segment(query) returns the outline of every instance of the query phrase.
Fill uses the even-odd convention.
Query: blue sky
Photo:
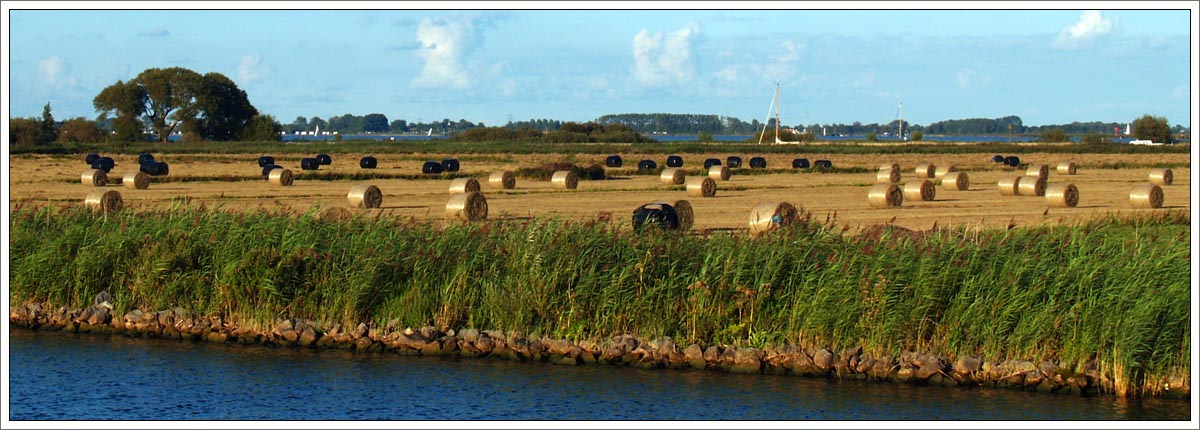
[[[748,121],[766,117],[776,81],[782,86],[783,123],[884,123],[894,120],[903,101],[905,119],[918,125],[948,119],[1019,115],[1028,126],[1083,121],[1128,122],[1147,113],[1190,127],[1191,98],[1196,92],[1189,67],[1193,63],[1195,2],[1162,2],[1150,4],[1175,10],[544,10],[26,10],[53,3],[5,2],[7,28],[8,116],[35,117],[49,101],[57,119],[96,115],[90,101],[102,88],[152,67],[185,67],[201,73],[219,72],[236,81],[259,110],[286,124],[298,117],[382,113],[392,120],[424,121],[465,119],[490,125],[534,118],[586,121],[605,114],[666,112],[729,115]],[[637,3],[458,3],[458,7],[500,8],[563,7],[637,7]],[[944,7],[1045,7],[1041,3],[947,3]],[[337,3],[268,2],[255,7],[347,7]],[[939,4],[837,3],[838,7],[943,7]],[[664,3],[657,7],[729,7],[730,3]],[[410,3],[353,3],[356,8],[415,7]],[[752,3],[759,8],[806,7],[800,3]],[[201,8],[239,7],[228,3],[198,3]],[[1060,3],[1051,6],[1074,9],[1091,3]],[[104,7],[145,7],[149,3],[109,4]]]

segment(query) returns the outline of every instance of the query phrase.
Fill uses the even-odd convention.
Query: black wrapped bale
[[[98,154],[94,153],[90,153],[86,155],[85,159],[85,163],[89,165],[89,166],[93,164],[95,160],[100,158],[102,157]]]
[[[638,168],[639,172],[646,172],[651,171],[657,169],[657,164],[652,160],[641,160],[638,164]]]
[[[439,174],[443,172],[443,167],[442,163],[435,161],[426,161],[422,167],[422,173],[427,174]]]
[[[283,168],[282,166],[274,164],[268,164],[262,167],[262,176],[267,177],[269,174],[271,170]]]
[[[717,158],[709,158],[704,161],[704,170],[706,171],[711,167],[715,165],[716,166],[721,166],[722,164],[721,160]]]
[[[366,169],[375,169],[377,166],[377,158],[370,156],[366,156],[360,159],[360,167]]]
[[[332,161],[330,156],[328,154],[320,153],[322,154],[317,154],[314,158],[318,161],[320,165],[330,165]]]
[[[618,155],[611,155],[606,158],[605,162],[605,166],[612,168],[618,168],[622,166],[623,162],[622,158]]]
[[[994,163],[1000,164],[1005,163],[1005,157],[1002,155],[997,154],[999,155],[994,155],[990,160]]]
[[[764,157],[752,157],[749,161],[750,168],[761,169],[767,167],[767,163]]]
[[[810,161],[806,158],[795,158],[792,163],[792,167],[795,169],[805,169],[810,168]]]
[[[138,161],[139,165],[144,164],[148,162],[154,162],[155,160],[152,154],[148,153],[141,153],[143,154],[139,154]]]
[[[151,161],[150,162],[144,163],[140,165],[140,171],[151,176],[167,176],[169,173],[169,167],[166,162]]]
[[[1019,157],[1015,156],[1009,156],[1004,159],[1004,164],[1011,167],[1016,167],[1020,165],[1020,161]]]
[[[449,158],[442,160],[442,170],[447,173],[458,172],[460,167],[459,161],[456,159]]]
[[[93,169],[103,170],[107,173],[109,173],[115,165],[115,163],[113,159],[109,157],[98,157],[90,164]]]
[[[681,156],[676,155],[672,155],[667,157],[666,162],[666,167],[683,167],[683,160]]]
[[[662,202],[644,204],[633,211],[632,220],[634,231],[644,228],[660,228],[666,230],[676,230],[680,228],[680,222],[677,211],[670,205]]]
[[[259,167],[265,167],[275,164],[275,159],[270,156],[263,156],[258,158],[258,163]]]
[[[813,164],[815,168],[826,169],[832,169],[832,164],[830,160],[824,159],[814,160]]]
[[[740,168],[742,164],[743,160],[740,156],[729,156],[726,160],[727,167],[732,168]]]
[[[301,161],[301,168],[304,170],[318,170],[320,163],[318,159],[314,158],[303,158]]]

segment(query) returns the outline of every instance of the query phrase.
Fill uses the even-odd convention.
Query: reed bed
[[[805,211],[794,224],[757,239],[745,234],[691,234],[651,230],[634,233],[620,223],[543,220],[450,224],[368,217],[325,221],[316,207],[307,212],[231,212],[180,204],[147,213],[118,212],[100,215],[76,205],[13,208],[10,212],[10,301],[42,301],[64,306],[87,306],[98,292],[109,290],[117,315],[132,309],[184,309],[250,327],[270,328],[277,317],[289,316],[351,326],[359,324],[507,330],[566,339],[603,339],[622,332],[647,337],[671,336],[678,343],[761,345],[778,342],[833,348],[860,346],[876,356],[914,350],[950,357],[981,356],[989,360],[1021,359],[1054,360],[1073,372],[1089,364],[1134,390],[1154,391],[1156,378],[1190,371],[1190,215],[1185,211],[1159,211],[1134,218],[1105,218],[1076,225],[987,230],[945,229],[914,234],[902,229],[880,228],[870,235],[851,235],[835,224],[813,222]]]

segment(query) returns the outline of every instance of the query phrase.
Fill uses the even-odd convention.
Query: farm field
[[[128,190],[112,182],[137,165],[137,155],[111,155],[116,163],[106,188],[120,191],[127,208],[133,211],[148,210],[182,200],[230,210],[284,209],[297,211],[347,205],[346,194],[354,184],[369,183],[383,191],[382,208],[356,210],[370,215],[433,220],[443,220],[450,180],[455,177],[479,178],[489,207],[489,221],[549,216],[586,221],[609,213],[615,222],[629,224],[633,209],[648,202],[688,200],[694,209],[696,229],[745,229],[751,208],[764,201],[784,201],[811,211],[815,219],[829,219],[854,229],[886,223],[921,231],[935,226],[994,227],[1073,223],[1113,214],[1122,215],[1168,210],[1190,211],[1190,154],[1072,154],[1035,153],[1019,154],[1023,164],[1046,164],[1051,168],[1048,183],[1073,183],[1080,191],[1079,205],[1074,208],[1050,208],[1043,197],[1002,196],[996,188],[999,180],[1024,174],[1025,168],[1011,168],[991,163],[991,153],[917,154],[764,154],[769,169],[745,168],[753,153],[684,154],[684,169],[691,175],[699,175],[705,158],[743,157],[743,164],[728,181],[719,181],[715,198],[689,197],[683,185],[664,185],[657,175],[637,175],[636,161],[649,158],[664,167],[666,155],[623,153],[624,167],[607,169],[609,180],[581,180],[576,190],[557,189],[549,182],[518,177],[516,189],[504,190],[489,187],[486,176],[497,169],[514,171],[551,162],[571,162],[583,167],[595,163],[603,165],[606,155],[592,154],[376,154],[378,169],[361,169],[357,163],[364,154],[332,154],[333,163],[315,172],[300,170],[300,154],[275,155],[276,161],[297,175],[293,186],[278,186],[265,181],[256,162],[259,154],[154,154],[170,165],[170,176],[153,178],[149,190]],[[10,210],[17,205],[80,203],[93,187],[81,183],[80,176],[87,168],[82,154],[64,155],[21,154],[9,156]],[[868,206],[867,193],[881,164],[900,164],[903,183],[915,179],[914,167],[921,162],[953,167],[968,174],[970,185],[964,192],[938,187],[934,202],[906,200],[901,208],[879,209]],[[1132,185],[1146,183],[1150,169],[1172,167],[1175,184],[1164,187],[1164,209],[1132,209],[1128,200]],[[419,175],[423,161],[457,157],[462,167],[458,173],[445,175]],[[836,169],[829,173],[790,169],[793,158],[830,159]],[[1077,164],[1077,175],[1059,175],[1055,169],[1058,162],[1070,160]]]

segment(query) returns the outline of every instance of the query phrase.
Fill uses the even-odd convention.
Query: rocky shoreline
[[[10,306],[10,323],[35,330],[49,330],[269,346],[335,349],[407,355],[479,357],[569,365],[611,365],[655,369],[701,369],[738,373],[804,376],[935,385],[996,388],[1087,396],[1114,392],[1114,382],[1091,362],[1076,370],[1048,361],[1013,360],[999,361],[965,355],[954,359],[912,351],[893,356],[875,357],[864,353],[860,346],[837,350],[789,345],[770,345],[760,348],[725,345],[678,345],[669,337],[650,340],[626,334],[605,339],[574,341],[545,338],[531,338],[521,333],[471,329],[442,331],[432,327],[408,328],[392,326],[372,328],[363,323],[351,328],[335,324],[325,327],[314,321],[295,319],[278,319],[270,331],[235,326],[217,317],[195,316],[180,308],[160,311],[132,310],[118,317],[106,305],[74,309],[34,303]],[[1190,398],[1190,379],[1186,374],[1169,380],[1160,392],[1145,395],[1172,398]]]

